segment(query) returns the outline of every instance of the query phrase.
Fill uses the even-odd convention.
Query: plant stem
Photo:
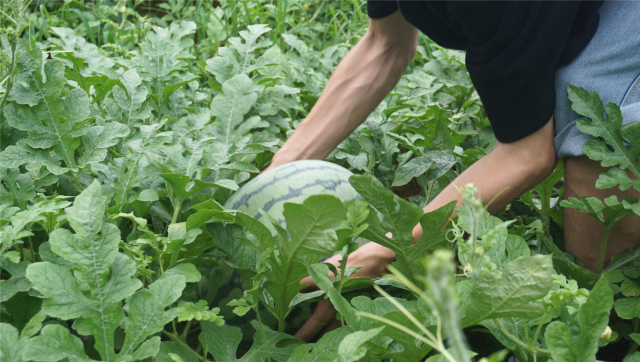
[[[548,313],[546,310],[545,313],[542,318],[539,324],[533,339],[533,343],[537,343],[536,342],[538,339],[539,334],[541,331],[543,325],[545,324]],[[537,360],[537,354],[534,350],[534,362],[538,361]]]
[[[193,322],[193,320],[189,320],[183,331],[181,338],[182,338],[185,342],[187,337]]]
[[[177,221],[179,214],[180,213],[183,201],[180,201],[176,207],[175,206],[174,211],[172,219],[171,224],[175,224]]]
[[[267,341],[266,336],[264,331],[264,327],[261,321],[260,312],[259,314],[258,305],[260,304],[256,304],[256,308],[255,309],[258,321],[260,325],[260,328],[264,343],[267,356],[267,362],[271,362],[269,350]]]
[[[613,222],[612,224],[607,226],[602,244],[600,255],[599,263],[599,267],[598,270],[600,274],[602,274],[604,266],[604,259],[607,242],[608,236],[611,229],[613,225]]]
[[[163,333],[168,336],[174,341],[192,350],[198,357],[201,361],[206,362],[207,362],[206,358],[206,354],[204,358],[203,356],[198,354],[186,343],[180,339],[180,337],[165,330],[162,330],[162,334]],[[205,346],[205,350],[206,352],[206,348]]]
[[[501,319],[495,319],[496,324],[501,333],[502,333],[510,340],[520,347],[535,353],[538,353],[550,356],[551,352],[545,349],[540,348],[536,346],[530,346],[521,341],[506,330],[502,324]]]

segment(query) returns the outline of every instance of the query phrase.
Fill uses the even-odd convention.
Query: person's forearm
[[[414,54],[407,40],[400,42],[392,42],[381,40],[379,34],[369,30],[367,33],[340,63],[334,72],[317,102],[304,121],[300,123],[295,132],[275,156],[272,162],[275,166],[295,160],[308,159],[323,159],[359,125],[363,122],[366,118],[393,88],[397,83]]]
[[[424,208],[424,212],[431,212],[456,199],[458,207],[463,199],[459,189],[472,182],[478,189],[481,200],[487,204],[488,211],[492,214],[500,210],[523,193],[531,189],[544,180],[553,170],[556,164],[555,153],[553,146],[553,120],[550,120],[545,127],[534,134],[514,144],[497,144],[494,150],[471,166],[461,174]],[[416,241],[422,235],[421,225],[417,225],[414,229],[413,234]]]

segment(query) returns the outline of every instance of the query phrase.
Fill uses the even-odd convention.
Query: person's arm
[[[292,161],[307,159],[323,159],[359,125],[363,122],[366,118],[394,87],[415,55],[418,36],[418,30],[410,24],[397,11],[391,15],[381,19],[371,19],[369,27],[363,38],[352,48],[335,69],[320,97],[304,121],[300,123],[291,137],[274,156],[267,170]]]
[[[488,205],[489,212],[495,213],[521,194],[529,190],[542,181],[553,171],[557,162],[553,140],[554,136],[553,117],[542,129],[518,141],[511,143],[497,142],[493,150],[462,173],[424,208],[425,212],[433,211],[455,200],[461,203],[461,195],[458,189],[469,183],[473,183],[479,190],[481,200]],[[348,256],[347,267],[359,266],[363,269],[351,276],[377,278],[385,272],[387,265],[395,260],[395,254],[389,249],[374,243],[367,243]],[[322,300],[315,312],[296,334],[297,337],[307,341],[328,327],[335,318],[336,312],[331,307],[328,300]],[[418,240],[423,232],[419,223],[413,230],[414,239]],[[341,259],[341,255],[335,255],[325,261],[338,266]],[[300,283],[314,285],[309,276]]]
[[[471,182],[478,188],[481,200],[487,205],[488,211],[492,214],[500,210],[523,193],[531,189],[544,180],[555,168],[557,161],[553,140],[554,136],[554,123],[552,117],[543,128],[532,134],[518,141],[511,143],[505,143],[497,142],[493,150],[462,173],[433,200],[424,208],[424,212],[431,212],[454,200],[458,201],[457,207],[461,202],[461,195],[457,188],[461,188]],[[417,225],[413,232],[414,238],[418,239],[422,233],[421,226]]]

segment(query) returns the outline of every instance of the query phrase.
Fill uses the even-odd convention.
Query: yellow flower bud
[[[600,339],[603,340],[608,341],[611,337],[612,331],[610,327],[608,325],[602,334],[601,333]]]
[[[121,13],[125,13],[126,9],[126,7],[124,6],[122,6],[119,11]]]

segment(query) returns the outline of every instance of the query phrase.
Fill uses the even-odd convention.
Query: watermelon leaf
[[[302,341],[283,333],[274,331],[265,326],[260,326],[259,322],[255,321],[250,322],[257,332],[254,334],[252,347],[240,358],[236,358],[236,351],[242,339],[242,333],[240,328],[226,325],[219,326],[211,322],[203,322],[203,331],[200,335],[199,339],[216,361],[231,362],[249,362],[262,360],[266,361],[268,356],[273,360],[283,362],[287,360],[292,353]],[[259,329],[264,327],[265,339]],[[281,343],[285,345],[284,347],[278,347]]]
[[[269,247],[275,247],[275,252],[269,254],[267,261],[269,268],[264,274],[271,283],[265,288],[269,295],[269,300],[262,296],[262,301],[266,308],[275,316],[279,323],[279,330],[284,332],[284,320],[292,309],[291,303],[298,294],[299,290],[303,287],[300,283],[301,279],[307,276],[307,266],[316,262],[323,256],[329,256],[340,248],[336,231],[345,217],[346,212],[341,201],[333,195],[312,195],[301,204],[286,203],[284,207],[284,215],[290,237],[284,232],[280,232],[273,235],[269,229],[259,221],[245,214],[237,213],[236,222],[245,227],[253,237],[243,240],[259,254],[263,254]],[[275,224],[276,230],[280,227]]]
[[[65,320],[76,319],[72,327],[81,335],[95,337],[95,347],[104,360],[111,361],[121,358],[128,360],[144,359],[157,353],[160,343],[159,337],[151,337],[178,315],[178,308],[169,308],[181,295],[187,281],[197,281],[199,274],[193,265],[184,262],[179,266],[187,273],[167,271],[165,276],[141,290],[142,282],[134,277],[136,270],[136,263],[124,254],[119,253],[120,231],[114,224],[104,222],[105,203],[109,200],[102,193],[100,184],[95,180],[86,190],[76,197],[73,206],[66,208],[66,217],[74,233],[64,228],[57,228],[50,235],[51,250],[67,262],[59,265],[47,261],[30,264],[25,271],[32,287],[42,295],[42,313]],[[74,360],[84,360],[81,340],[69,334],[67,328],[56,329],[49,325],[43,329],[41,336],[34,339],[32,353],[51,354],[62,354],[64,358],[73,356],[64,354],[74,351]],[[122,325],[126,335],[119,353],[115,352],[115,330]],[[73,266],[73,274],[69,269],[69,263]],[[44,358],[39,354],[34,359]],[[122,303],[127,298],[126,307]],[[125,307],[128,313],[125,317]]]
[[[368,228],[361,233],[363,237],[388,248],[396,253],[396,261],[391,264],[416,285],[424,285],[419,277],[425,273],[422,261],[427,253],[442,245],[446,240],[445,236],[446,230],[441,230],[448,221],[452,214],[455,206],[455,202],[450,203],[437,210],[426,214],[417,206],[396,196],[372,176],[368,175],[354,175],[349,178],[350,182],[359,194],[384,216],[384,220],[380,222],[375,212],[371,212],[367,218]],[[412,233],[413,229],[419,222],[424,230],[420,239],[414,244]]]

